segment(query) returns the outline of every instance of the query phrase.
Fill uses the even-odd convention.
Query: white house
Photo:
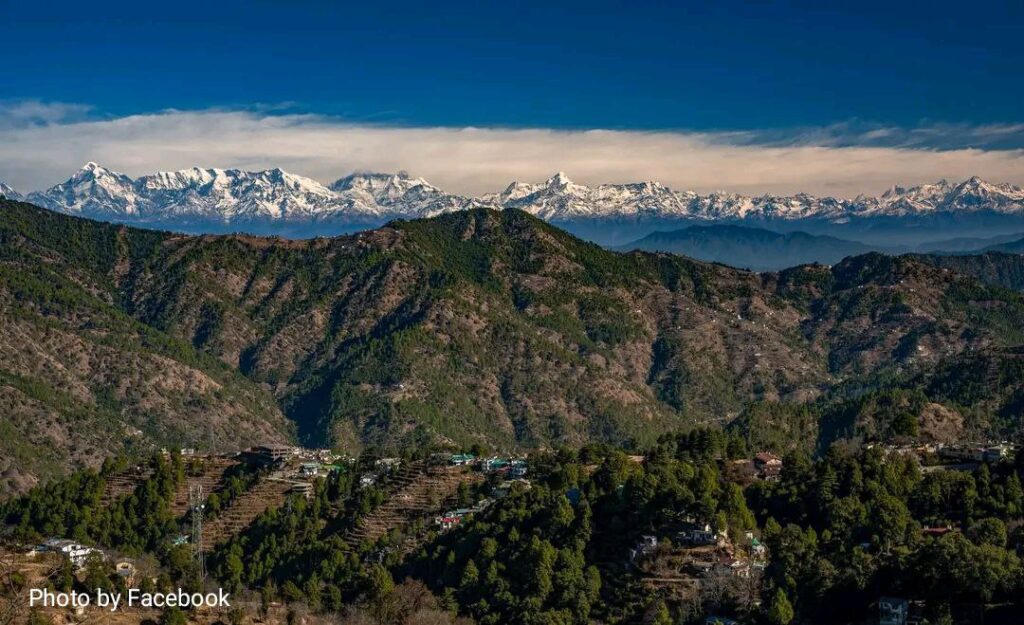
[[[634,562],[655,551],[658,545],[658,540],[656,536],[650,535],[643,535],[633,548],[630,551],[630,560]]]
[[[103,553],[98,550],[67,539],[63,539],[51,538],[37,548],[38,551],[42,551],[59,553],[68,558],[74,566],[79,567],[84,565],[89,555],[94,552]]]
[[[701,546],[715,544],[717,540],[716,534],[709,524],[705,524],[702,526],[698,526],[687,524],[688,527],[679,532],[677,536],[682,542],[697,546]]]
[[[528,463],[524,460],[515,460],[510,464],[509,476],[514,479],[523,478],[528,474]]]

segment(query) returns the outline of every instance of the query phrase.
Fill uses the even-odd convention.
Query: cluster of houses
[[[479,468],[483,473],[505,475],[513,479],[520,479],[525,478],[528,472],[528,464],[526,460],[521,458],[509,458],[494,456],[487,458],[478,458],[471,454],[462,453],[451,455],[448,459],[448,464],[455,466],[470,466]]]
[[[688,517],[681,520],[673,537],[672,546],[674,550],[683,549],[688,558],[688,562],[679,572],[696,577],[725,576],[748,578],[754,570],[763,570],[767,563],[767,550],[763,543],[751,532],[746,532],[740,548],[730,540],[728,533],[723,530],[717,531],[709,524],[695,522],[692,518]],[[630,559],[635,565],[657,551],[660,545],[658,537],[654,535],[643,535],[630,550]]]
[[[724,548],[716,551],[712,559],[694,561],[688,567],[691,572],[695,573],[700,577],[722,576],[742,578],[749,578],[756,571],[763,571],[767,564],[767,551],[764,545],[749,531],[746,535],[746,553],[739,553],[728,545]]]
[[[1013,458],[1018,451],[1018,447],[1015,443],[1004,441],[991,441],[983,443],[945,444],[941,443],[927,443],[908,445],[886,445],[882,448],[888,454],[910,456],[916,457],[923,465],[934,465],[936,457],[940,464],[954,464],[975,465],[983,463],[993,464]]]
[[[441,532],[447,531],[461,524],[464,519],[487,508],[497,499],[505,498],[517,484],[526,489],[531,488],[531,483],[525,476],[528,470],[527,461],[520,459],[505,459],[496,457],[484,459],[479,459],[469,454],[454,454],[448,460],[449,464],[456,466],[472,466],[479,467],[482,472],[507,477],[492,489],[489,498],[485,498],[470,508],[461,508],[450,510],[435,518],[435,524]]]
[[[447,531],[456,527],[466,518],[472,515],[483,511],[493,503],[493,499],[485,498],[472,507],[468,508],[460,508],[447,511],[435,518],[435,523],[441,532]]]
[[[452,454],[449,458],[448,463],[453,466],[471,466],[476,460],[475,455],[462,453],[463,454]]]
[[[697,524],[691,521],[684,521],[683,527],[676,534],[676,540],[679,544],[697,547],[702,546],[717,545],[724,546],[728,540],[725,531],[715,532],[711,525],[706,523],[702,525]]]
[[[313,464],[329,466],[351,463],[354,459],[338,453],[330,449],[313,449],[274,443],[270,443],[252,447],[241,453],[248,458],[268,464],[296,461],[306,464]]]
[[[317,478],[333,473],[346,471],[355,462],[354,458],[348,457],[328,449],[313,449],[277,444],[267,444],[252,447],[240,454],[250,461],[275,468],[276,474],[270,478],[291,482],[290,493],[311,497],[314,491],[313,481]]]
[[[996,463],[1013,456],[1016,452],[1016,445],[1006,442],[997,443],[959,446],[961,445],[938,446],[937,454],[941,459],[956,462]]]
[[[346,471],[349,465],[346,463],[333,462],[329,463],[311,462],[304,462],[299,465],[297,473],[298,477],[303,478],[310,479],[328,475],[332,473],[340,473]]]
[[[359,482],[360,487],[367,487],[376,484],[379,479],[398,470],[401,466],[402,462],[400,458],[386,457],[375,460],[373,470],[361,475]]]
[[[442,532],[447,531],[461,524],[464,519],[487,508],[496,500],[506,497],[517,484],[526,489],[532,488],[529,480],[522,478],[518,478],[503,481],[492,489],[491,497],[483,499],[471,508],[461,508],[450,510],[435,518],[435,524]]]

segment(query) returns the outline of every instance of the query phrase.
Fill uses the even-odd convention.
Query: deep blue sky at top
[[[91,104],[99,115],[113,116],[171,108],[248,107],[294,103],[290,109],[342,116],[350,120],[401,124],[584,128],[766,129],[824,125],[852,119],[905,126],[926,122],[982,123],[1023,121],[1024,115],[1024,2],[919,3],[737,2],[722,0],[707,3],[589,2],[290,2],[76,3],[0,0],[0,100],[36,99]]]

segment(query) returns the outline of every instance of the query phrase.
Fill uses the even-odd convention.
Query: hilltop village
[[[478,571],[494,548],[485,537],[505,526],[510,544],[519,544],[522,530],[555,542],[586,529],[587,543],[563,543],[591,563],[582,574],[601,580],[599,595],[609,618],[620,618],[614,610],[662,610],[688,615],[695,605],[724,622],[771,607],[764,602],[786,550],[774,520],[760,515],[771,514],[781,493],[815,484],[805,460],[784,458],[767,451],[746,452],[734,437],[700,431],[668,440],[646,454],[630,455],[608,449],[501,455],[462,450],[394,456],[367,453],[357,457],[330,450],[267,444],[220,455],[191,449],[163,450],[147,462],[110,461],[97,473],[87,473],[6,505],[3,562],[21,590],[12,591],[17,598],[39,583],[51,588],[171,588],[180,583],[195,589],[231,588],[245,614],[258,615],[251,623],[282,623],[302,613],[306,623],[318,623],[326,607],[371,601],[365,576],[384,570],[396,581],[422,579],[432,591],[443,593],[454,568],[470,594],[467,578],[502,576],[502,570]],[[1008,475],[1018,451],[1012,443],[992,443],[957,446],[869,445],[847,462],[874,463],[918,481],[955,484],[987,470],[995,478]],[[952,502],[921,516],[913,533],[902,536],[910,544],[976,535],[975,520],[956,512]],[[902,615],[899,625],[928,609],[909,587],[903,596],[894,592],[872,599],[876,609]],[[94,617],[96,608],[77,606],[31,610],[54,623],[71,623]],[[312,565],[316,571],[338,556],[337,585],[318,588],[299,572]],[[870,554],[886,547],[869,534],[853,532],[846,546]],[[229,622],[230,613],[207,608],[182,614],[195,623]],[[126,624],[161,619],[168,610],[138,610],[117,615]],[[290,576],[277,558],[302,560],[321,553]],[[626,596],[654,597],[637,605]],[[469,539],[478,546],[468,551],[461,545]]]

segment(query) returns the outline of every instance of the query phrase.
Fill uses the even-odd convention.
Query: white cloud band
[[[1020,126],[984,127],[940,126],[902,131],[879,128],[846,133],[835,127],[784,137],[748,132],[701,133],[695,132],[416,127],[353,124],[329,117],[234,110],[168,111],[102,120],[68,117],[89,110],[79,105],[24,103],[0,106],[0,179],[25,192],[60,182],[89,159],[132,175],[199,166],[257,169],[276,167],[327,182],[355,170],[393,171],[406,170],[452,192],[474,195],[499,189],[512,180],[538,181],[560,170],[583,184],[658,180],[674,188],[705,192],[718,189],[749,194],[806,192],[848,197],[863,193],[876,194],[892,184],[910,185],[945,178],[957,181],[975,174],[997,182],[1024,184],[1024,149],[922,148],[921,135],[1005,136],[1019,131]],[[880,138],[914,137],[897,145],[878,145]]]

